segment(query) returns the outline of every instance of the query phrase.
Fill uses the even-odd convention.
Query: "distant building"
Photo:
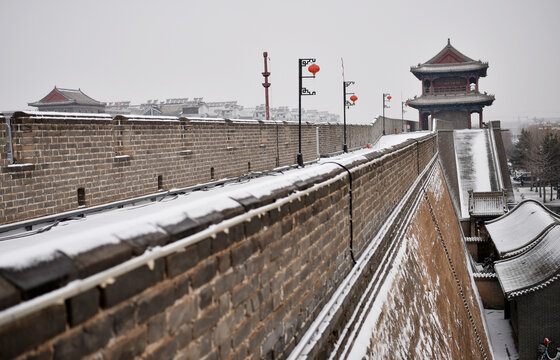
[[[422,82],[422,96],[407,100],[408,105],[419,110],[420,130],[430,130],[429,117],[450,121],[455,129],[471,128],[471,113],[479,113],[479,127],[482,127],[483,107],[491,105],[495,99],[493,95],[479,92],[479,78],[487,76],[488,63],[474,60],[466,56],[453,47],[448,39],[448,44],[434,57],[426,62],[415,67],[411,67],[410,71]]]
[[[264,105],[258,105],[256,108],[244,107],[238,104],[237,101],[207,102],[203,101],[203,98],[194,98],[190,101],[189,98],[172,98],[164,101],[150,100],[139,105],[131,105],[131,101],[110,102],[106,103],[105,112],[115,115],[124,114],[166,116],[178,116],[208,118],[245,119],[251,119],[264,120],[266,116]],[[336,123],[340,122],[340,115],[330,113],[325,111],[309,110],[302,109],[302,121],[307,122],[316,123],[323,122]],[[290,109],[286,106],[275,107],[270,109],[271,120],[282,121],[298,121],[298,109]]]
[[[29,106],[37,107],[39,111],[67,112],[86,113],[105,113],[105,104],[93,99],[85,94],[79,89],[66,89],[58,88],[56,87],[47,95],[37,102],[28,103]]]

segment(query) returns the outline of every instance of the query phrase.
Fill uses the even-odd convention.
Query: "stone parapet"
[[[0,225],[112,202],[155,193],[162,190],[181,188],[288,165],[295,164],[298,151],[298,124],[293,122],[161,117],[133,117],[90,114],[52,115],[48,113],[18,112],[11,119],[14,165],[10,165],[7,157],[5,119],[0,127],[0,179],[3,191],[0,195]],[[342,125],[303,123],[302,128],[302,153],[305,162],[317,159],[320,155],[342,150]],[[347,125],[349,148],[363,147],[376,140],[374,127],[370,125]]]
[[[186,216],[180,221],[134,238],[124,238],[112,248],[97,248],[79,255],[63,254],[58,258],[23,269],[0,269],[4,282],[0,283],[0,302],[4,308],[0,313],[0,346],[3,358],[39,356],[44,359],[77,358],[88,356],[108,358],[231,358],[235,357],[266,358],[286,358],[353,266],[350,243],[349,176],[344,169],[336,167],[259,198],[233,197],[238,204],[225,212],[216,212],[197,217]],[[367,154],[346,164],[353,178],[353,256],[358,257],[438,150],[434,133],[421,138],[408,141],[389,150]],[[127,140],[127,132],[135,130],[134,124],[117,124],[114,136],[121,137],[123,146],[147,148],[134,136]],[[143,138],[147,143],[152,135],[165,147],[167,137],[157,132],[150,134],[148,130],[164,125],[150,123]],[[166,134],[178,141],[198,141],[199,137],[184,140],[179,128]],[[44,304],[27,310],[25,315],[13,317],[31,301]],[[196,131],[235,131],[225,126],[216,129],[211,124]],[[118,273],[104,277],[102,272],[120,269]],[[131,161],[144,155],[130,151]],[[178,126],[190,126],[185,120]],[[44,272],[44,277],[30,276]],[[47,301],[54,294],[63,294]],[[101,127],[105,124],[88,124]]]

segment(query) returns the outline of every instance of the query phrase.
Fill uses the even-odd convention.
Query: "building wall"
[[[538,345],[542,343],[545,337],[556,343],[560,343],[560,300],[560,281],[557,280],[542,289],[519,296],[515,298],[511,305],[511,317],[513,328],[517,338],[519,346],[518,347],[520,359],[527,359],[536,358]]]
[[[436,111],[434,114],[435,117],[439,119],[445,120],[451,123],[453,129],[466,129],[468,126],[468,114],[466,110],[461,110],[449,111]]]
[[[0,197],[3,205],[0,209],[0,224],[4,224],[71,210],[78,208],[77,192],[80,187],[85,190],[87,207],[157,192],[159,175],[163,182],[163,189],[182,188],[219,179],[243,175],[249,172],[268,170],[276,167],[295,164],[298,151],[298,128],[297,123],[218,120],[135,121],[120,117],[93,120],[57,118],[43,119],[21,114],[12,120],[14,157],[19,166],[8,166],[4,120],[1,125],[0,176],[3,191]],[[341,125],[316,124],[303,124],[302,129],[302,151],[305,162],[318,158],[317,148],[324,154],[342,150]],[[362,147],[376,140],[377,132],[375,126],[347,125],[349,148]]]
[[[475,277],[475,282],[477,286],[484,308],[489,309],[504,309],[504,296],[500,286],[499,281],[496,277]]]
[[[109,359],[141,357],[146,359],[285,358],[293,348],[352,267],[349,245],[349,183],[346,171],[341,168],[322,177],[306,179],[294,185],[298,193],[290,189],[261,199],[247,207],[240,201],[239,209],[233,213],[209,214],[199,221],[198,231],[218,221],[231,220],[227,229],[218,230],[184,248],[115,278],[113,282],[99,286],[0,327],[0,346],[4,357],[9,358],[23,354],[22,358],[79,358],[87,355]],[[430,134],[423,138],[408,141],[392,150],[369,154],[349,165],[353,180],[354,232],[356,257],[360,255],[364,247],[380,229],[403,196],[436,153],[436,135]],[[186,229],[191,219],[185,218],[183,222],[166,229],[165,233],[144,234],[141,238],[123,239],[117,252],[113,247],[102,257],[96,249],[84,255],[62,257],[67,261],[81,261],[98,270],[132,258],[134,251],[128,247],[150,244],[167,244],[190,235]],[[332,334],[340,333],[344,325],[344,315],[340,315]],[[385,247],[381,246],[373,259],[382,258]],[[285,200],[289,194],[296,194],[295,199]],[[126,133],[123,129],[123,144],[127,144]],[[229,128],[221,126],[220,130],[225,134]],[[278,203],[276,207],[266,208],[272,202]],[[31,295],[20,293],[20,299]],[[464,255],[451,255],[464,260]]]

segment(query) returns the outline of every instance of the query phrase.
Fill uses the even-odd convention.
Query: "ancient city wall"
[[[371,335],[367,349],[368,359],[491,359],[491,352],[473,282],[469,270],[459,224],[453,210],[453,206],[443,178],[441,169],[437,166],[436,170],[423,189],[404,239],[400,252],[395,261],[394,268],[386,281],[372,310]]]
[[[339,124],[322,124],[318,126],[319,136],[319,154],[328,154],[340,152],[343,150],[342,145],[344,142],[344,128]],[[381,129],[375,122],[371,125],[347,125],[347,132],[346,136],[347,140],[347,146],[349,150],[363,147],[368,143],[373,144],[381,135]]]
[[[151,260],[78,293],[71,293],[68,299],[48,302],[17,320],[6,320],[5,312],[0,312],[0,347],[3,359],[19,356],[23,359],[39,358],[44,359],[75,358],[90,355],[111,359],[141,357],[148,359],[272,358],[285,358],[353,266],[350,251],[349,174],[339,165],[329,165],[329,170],[279,189],[261,198],[234,198],[240,205],[226,212],[217,212],[194,218],[184,215],[178,223],[162,225],[162,230],[73,256],[62,254],[56,259],[14,271],[0,268],[0,303],[9,311],[25,305],[28,300],[65,287],[69,280],[87,278],[105,269],[128,264],[145,256],[155,256]],[[355,158],[352,163],[345,163],[352,175],[354,218],[354,250],[357,257],[436,153],[436,135],[430,134],[423,138],[408,141],[392,149]],[[24,281],[39,273],[48,273],[50,278],[29,283]],[[160,253],[144,253],[146,246],[161,245]],[[133,152],[126,154],[126,131],[122,132],[123,155],[140,156]],[[105,155],[107,170],[113,169],[113,156]],[[164,251],[178,244],[186,244],[168,253]],[[459,253],[452,253],[453,258],[464,256]],[[90,126],[105,127],[104,122]]]
[[[80,206],[92,206],[175,188],[180,188],[282,166],[295,164],[298,151],[298,123],[174,118],[130,118],[121,116],[111,117],[107,115],[86,115],[71,117],[16,113],[12,120],[13,154],[16,164],[10,166],[7,157],[5,119],[0,118],[0,178],[2,185],[0,216],[0,224],[4,224],[76,209]],[[316,124],[302,124],[302,150],[304,161],[311,161],[324,154],[342,150],[342,125]],[[349,148],[362,147],[376,139],[374,126],[347,125]],[[82,197],[79,202],[78,190],[83,189]]]
[[[460,199],[456,160],[453,130],[443,130],[439,129],[439,121],[438,124],[438,141],[439,157],[444,175],[446,179],[452,201],[456,214],[461,214],[460,209]]]
[[[509,173],[508,161],[506,153],[502,136],[502,131],[500,121],[489,121],[489,131],[492,131],[494,136],[497,153],[496,155],[498,158],[499,165],[502,176],[503,184],[507,192],[508,202],[513,203],[515,202],[511,180]]]

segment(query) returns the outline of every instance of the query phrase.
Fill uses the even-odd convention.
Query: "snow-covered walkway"
[[[515,347],[512,331],[509,321],[510,320],[504,319],[504,310],[484,309],[484,313],[488,327],[489,335],[494,356],[494,360],[514,360],[519,359],[518,353]]]
[[[454,139],[461,203],[461,218],[469,218],[468,203],[468,191],[472,190],[477,192],[498,191],[498,176],[495,171],[490,142],[489,142],[487,129],[454,130]]]

